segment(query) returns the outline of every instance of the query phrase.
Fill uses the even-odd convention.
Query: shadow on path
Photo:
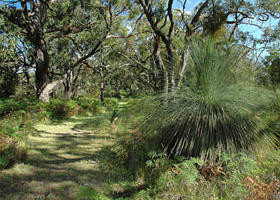
[[[96,117],[72,118],[66,121],[58,123],[52,123],[40,124],[35,126],[36,132],[28,137],[28,141],[30,148],[28,158],[25,162],[16,165],[10,169],[1,171],[0,180],[0,199],[11,200],[24,200],[47,199],[53,200],[60,199],[68,199],[66,200],[76,199],[79,186],[86,185],[101,191],[104,175],[100,170],[95,153],[105,146],[112,144],[114,138],[110,133],[110,121],[100,115]],[[104,126],[109,127],[104,129]]]

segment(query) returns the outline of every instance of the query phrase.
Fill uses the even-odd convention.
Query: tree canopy
[[[162,91],[166,93],[175,91],[187,77],[189,66],[188,62],[193,41],[199,38],[210,38],[218,43],[222,42],[238,46],[246,55],[246,59],[251,62],[251,70],[255,71],[259,69],[261,75],[266,78],[265,73],[276,73],[272,69],[277,59],[269,65],[263,64],[266,56],[271,56],[279,53],[279,27],[280,7],[279,2],[272,0],[268,1],[222,0],[207,0],[198,2],[185,0],[181,1],[167,0],[155,1],[137,0],[133,1],[121,0],[67,0],[63,1],[39,0],[40,1],[30,0],[5,1],[1,0],[0,15],[0,28],[2,40],[1,65],[5,72],[2,76],[9,76],[13,74],[11,81],[16,84],[18,79],[26,79],[21,81],[29,84],[29,88],[35,88],[35,93],[38,98],[48,100],[50,92],[61,83],[66,98],[72,98],[79,93],[83,84],[83,89],[95,87],[99,88],[100,98],[103,99],[105,91],[115,91],[115,96],[120,96],[120,91],[139,92],[155,92]],[[3,97],[11,95],[15,92],[11,91],[2,95]],[[14,66],[7,60],[9,56],[13,59]],[[189,9],[188,4],[193,5],[193,10]],[[245,69],[247,65],[239,67]],[[274,78],[271,84],[275,83]]]

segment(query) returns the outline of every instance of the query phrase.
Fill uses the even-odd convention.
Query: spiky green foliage
[[[210,41],[201,41],[193,45],[190,53],[192,61],[188,78],[180,89],[167,95],[162,95],[156,99],[156,106],[144,122],[142,127],[144,132],[155,133],[155,140],[169,155],[174,156],[182,155],[188,157],[193,157],[200,156],[208,158],[210,156],[222,151],[231,152],[250,149],[252,145],[265,135],[267,136],[267,132],[260,132],[258,125],[258,116],[263,109],[270,109],[270,92],[264,89],[253,86],[253,84],[239,80],[234,72],[238,70],[238,64],[241,57],[236,48],[230,48],[223,44],[216,44]]]
[[[273,132],[276,137],[276,142],[279,148],[280,142],[280,88],[276,89],[275,87],[274,93],[274,97],[272,103],[273,107],[272,107],[271,111],[266,111],[268,112],[263,113],[262,119],[263,119],[261,124],[260,125],[260,131],[263,132]]]

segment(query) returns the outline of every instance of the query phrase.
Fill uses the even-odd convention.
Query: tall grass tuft
[[[200,156],[208,159],[215,156],[220,152],[236,152],[244,150],[250,150],[256,142],[265,137],[266,141],[262,141],[262,145],[266,143],[270,146],[272,141],[272,134],[268,131],[260,131],[259,123],[262,112],[271,109],[271,102],[273,98],[273,94],[269,91],[263,88],[257,87],[252,83],[240,80],[236,75],[240,67],[238,62],[242,59],[242,55],[235,48],[220,44],[216,44],[210,41],[199,41],[193,45],[190,52],[191,60],[189,67],[188,75],[183,85],[175,91],[168,94],[161,95],[155,99],[155,106],[142,124],[142,128],[143,132],[153,134],[155,143],[171,156],[186,156],[187,158]]]

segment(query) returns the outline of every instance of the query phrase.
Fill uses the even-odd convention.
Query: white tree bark
[[[47,102],[49,102],[49,95],[50,93],[58,84],[63,82],[65,78],[62,78],[64,79],[54,81],[46,85],[42,91],[39,97],[40,100]]]

